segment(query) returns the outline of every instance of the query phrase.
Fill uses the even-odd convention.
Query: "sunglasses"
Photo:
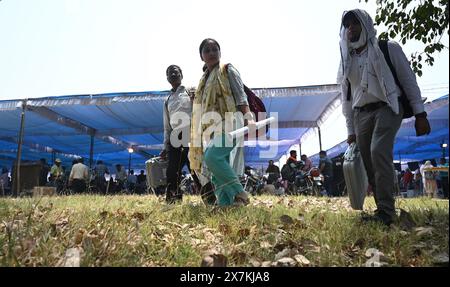
[[[342,14],[345,15],[343,18],[342,24],[346,29],[350,27],[349,26],[353,24],[354,25],[360,25],[360,22],[354,14],[350,12],[346,11]]]

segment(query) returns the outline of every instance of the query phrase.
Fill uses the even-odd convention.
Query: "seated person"
[[[269,161],[269,165],[266,170],[266,173],[270,174],[269,175],[267,180],[267,184],[272,184],[276,182],[280,176],[280,170],[278,166],[274,165],[273,159]]]

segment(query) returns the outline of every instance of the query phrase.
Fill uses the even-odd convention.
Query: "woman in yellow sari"
[[[250,111],[239,73],[231,64],[225,65],[220,64],[221,53],[219,43],[213,39],[208,38],[202,41],[199,50],[201,59],[205,62],[205,70],[196,91],[193,105],[191,131],[191,145],[189,157],[191,168],[198,174],[204,174],[204,163],[212,175],[211,179],[215,189],[218,206],[227,206],[235,204],[248,204],[248,194],[245,193],[237,175],[243,173],[243,146],[239,146],[236,140],[226,136],[229,132],[245,124],[254,127],[254,121]]]

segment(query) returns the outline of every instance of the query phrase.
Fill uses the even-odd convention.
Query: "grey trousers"
[[[396,135],[400,127],[402,120],[403,110],[400,104],[400,112],[397,116],[388,105],[373,111],[361,111],[355,110],[354,117],[354,123],[356,135],[356,141],[360,151],[368,177],[368,182],[372,187],[377,208],[377,212],[389,217],[394,220],[396,216],[395,208],[394,187],[393,148]]]

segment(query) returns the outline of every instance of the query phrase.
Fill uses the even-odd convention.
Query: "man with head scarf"
[[[348,143],[356,142],[360,150],[367,173],[369,182],[373,189],[377,209],[374,216],[363,218],[390,225],[396,217],[394,196],[393,167],[393,147],[396,134],[402,122],[403,110],[402,105],[398,102],[402,87],[413,110],[416,120],[416,132],[418,136],[429,134],[430,128],[415,76],[403,51],[398,43],[391,41],[387,43],[390,58],[401,86],[398,86],[380,48],[373,22],[369,14],[363,10],[356,9],[343,13],[340,36],[341,62],[338,74],[338,82],[341,86],[341,92],[343,99],[343,113],[346,119],[348,134]]]

